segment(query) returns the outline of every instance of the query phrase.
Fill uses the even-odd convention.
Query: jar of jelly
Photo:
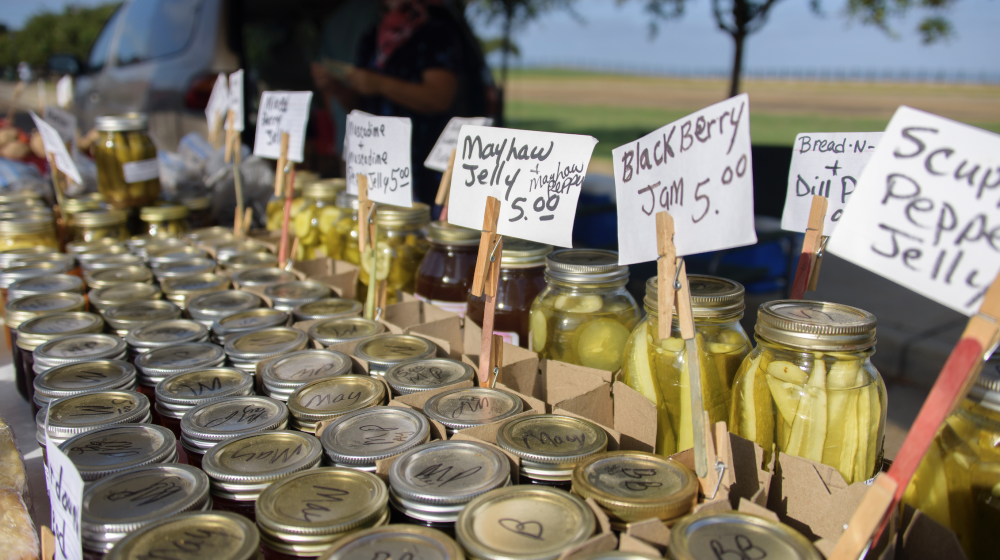
[[[284,430],[288,422],[288,411],[284,403],[267,397],[250,395],[248,396],[231,396],[203,403],[188,411],[181,419],[181,444],[188,457],[189,464],[201,468],[203,456],[207,451],[219,443],[235,437],[267,431]]]
[[[150,269],[144,266],[127,266],[111,269],[96,270],[84,273],[84,281],[90,289],[97,289],[123,283],[139,283],[152,284],[153,280],[153,275]]]
[[[377,461],[397,456],[430,440],[430,425],[426,416],[412,409],[386,406],[376,406],[347,413],[332,421],[325,427],[320,437],[327,463],[333,466],[355,469],[375,473]]]
[[[246,291],[229,289],[196,296],[188,302],[187,311],[192,319],[208,327],[217,321],[236,314],[261,307],[263,302],[259,296]]]
[[[409,361],[394,365],[384,372],[384,379],[390,387],[394,395],[405,395],[423,391],[434,390],[469,381],[474,381],[475,371],[472,366],[461,361],[444,358],[429,358],[427,359]]]
[[[179,204],[164,204],[155,206],[146,206],[140,209],[140,218],[145,226],[145,232],[154,237],[171,238],[178,238],[188,231],[187,219],[189,212],[186,206]]]
[[[322,447],[314,436],[300,432],[286,430],[260,432],[230,439],[209,449],[203,457],[202,468],[209,478],[214,510],[241,514],[252,521],[256,521],[255,507],[260,494],[274,482],[299,472],[312,470],[319,467],[322,455]]]
[[[338,541],[321,555],[321,560],[340,560],[357,559],[370,556],[373,549],[383,552],[387,558],[420,558],[426,560],[464,560],[464,553],[457,543],[446,533],[432,528],[415,526],[392,525],[355,532]]]
[[[356,375],[342,375],[313,381],[298,388],[288,398],[287,404],[290,415],[290,427],[304,432],[315,433],[319,422],[331,421],[353,411],[383,405],[387,400],[384,383],[371,377]]]
[[[120,390],[87,393],[63,398],[51,402],[47,411],[49,440],[56,444],[61,444],[75,436],[101,428],[124,424],[150,424],[150,402],[140,392]],[[36,439],[41,447],[45,448],[46,424],[46,411],[39,411],[36,415]]]
[[[213,274],[199,274],[175,278],[164,278],[160,283],[160,287],[165,297],[184,310],[188,299],[207,293],[229,289],[230,283],[228,278]]]
[[[84,483],[90,483],[121,472],[149,465],[176,463],[178,458],[176,437],[167,429],[159,425],[147,424],[124,424],[97,429],[72,437],[60,445],[60,449],[75,465]]]
[[[155,405],[156,399],[155,388],[159,382],[169,377],[189,372],[220,367],[224,361],[225,355],[221,347],[207,342],[187,342],[171,344],[153,349],[139,355],[134,362],[138,370],[138,391],[144,394]],[[157,414],[156,423],[161,423]]]
[[[0,271],[0,299],[5,307],[8,302],[21,298],[9,296],[9,287],[22,280],[33,278],[43,278],[67,273],[73,267],[66,267],[63,263],[42,262],[25,265],[8,267]]]
[[[10,284],[7,290],[7,299],[2,301],[14,301],[28,296],[55,293],[83,293],[83,282],[80,277],[67,274],[47,274],[18,280]]]
[[[729,428],[736,434],[761,444],[768,456],[771,449],[823,463],[837,469],[848,484],[867,480],[878,472],[881,462],[887,399],[883,380],[869,359],[875,350],[876,320],[871,313],[846,305],[808,301],[782,300],[761,304],[755,329],[758,345],[744,360],[735,378]]]
[[[158,413],[160,425],[171,430],[177,438],[181,437],[180,421],[186,412],[205,402],[231,396],[244,396],[253,394],[253,377],[244,371],[232,368],[214,367],[172,375],[161,380],[154,389],[155,399],[154,410]]]
[[[127,215],[125,211],[110,209],[95,209],[76,213],[69,215],[67,236],[69,241],[78,241],[89,242],[101,239],[109,239],[117,241],[124,241],[130,237],[127,226]]]
[[[197,229],[204,229],[213,226],[216,222],[211,212],[211,197],[206,196],[184,198],[181,202],[188,211],[187,221],[190,228]]]
[[[271,327],[253,331],[228,338],[224,348],[230,365],[251,373],[255,375],[257,362],[274,357],[304,349],[308,342],[308,336],[302,331],[288,327]]]
[[[181,315],[180,308],[168,301],[158,299],[137,301],[107,308],[102,313],[109,327],[121,337],[125,338],[130,331],[146,325],[179,319]]]
[[[552,252],[552,246],[508,237],[505,238],[500,267],[500,277],[498,282],[494,318],[494,334],[502,336],[508,344],[529,348],[530,317],[532,304],[546,286],[545,273],[546,256]],[[485,310],[485,298],[469,295],[468,316],[477,326],[482,326]]]
[[[92,289],[88,294],[89,304],[102,313],[111,308],[134,302],[159,300],[163,294],[156,285],[138,283],[123,283],[104,288]]]
[[[415,360],[424,360],[434,357],[437,352],[437,347],[433,342],[418,336],[402,334],[383,334],[363,340],[356,345],[354,351],[354,356],[367,362],[369,373],[373,375],[382,374],[394,365]]]
[[[277,256],[266,252],[244,252],[234,254],[224,259],[219,259],[220,270],[220,274],[229,277],[243,271],[264,268],[277,268],[279,263]]]
[[[327,254],[330,258],[347,262],[357,265],[359,261],[358,244],[358,214],[359,202],[357,196],[344,191],[338,192],[335,205],[342,210],[341,217],[335,224],[327,238]]]
[[[313,381],[351,373],[353,363],[350,357],[340,352],[330,350],[310,349],[303,349],[285,355],[268,363],[261,372],[263,392],[269,396],[278,400],[285,401],[301,386]]]
[[[91,354],[94,359],[116,359],[123,356],[111,341],[114,337],[95,341],[97,345],[92,351],[72,340],[67,345],[61,342],[65,337],[79,335],[88,336],[107,336],[92,334],[99,333],[103,328],[103,322],[99,315],[83,312],[48,314],[23,322],[17,331],[17,345],[24,375],[25,388],[28,393],[28,401],[32,402],[34,389],[33,385],[35,377],[51,368],[50,362],[58,365],[86,360],[77,360],[59,361],[66,356],[76,356],[85,357]],[[52,345],[55,341],[60,341],[58,347],[53,348],[54,355],[47,353],[41,355],[42,361],[38,363],[36,351]],[[45,360],[52,357],[51,361]]]
[[[20,325],[24,322],[32,318],[64,312],[75,312],[84,310],[86,301],[84,297],[78,294],[56,293],[31,296],[5,304],[4,309],[4,322],[7,338],[10,343],[15,374],[15,381],[19,392],[23,398],[30,401],[31,389],[27,386],[28,380],[27,373],[23,366],[24,358],[17,343],[17,332]],[[30,344],[32,351],[37,342]]]
[[[647,280],[644,303],[647,314],[630,336],[623,366],[623,381],[657,405],[658,434],[656,452],[666,457],[693,447],[690,383],[685,345],[674,308],[670,338],[659,340],[658,291],[657,277]],[[744,287],[736,282],[711,276],[689,275],[690,296],[699,353],[703,404],[712,424],[728,420],[733,380],[743,360],[752,347],[739,322],[744,310]]]
[[[123,340],[116,336],[97,333],[64,335],[43,343],[36,347],[33,352],[33,371],[36,376],[42,374],[55,367],[76,363],[89,362],[93,360],[124,360],[126,356],[126,346]],[[39,321],[44,321],[49,318],[40,318]]]
[[[103,391],[124,390],[135,390],[137,382],[136,376],[137,370],[131,363],[119,360],[98,360],[86,362],[69,364],[55,367],[35,377],[32,414],[44,409],[54,400],[80,394]]]
[[[105,558],[109,560],[127,560],[159,556],[177,560],[257,560],[261,555],[259,531],[252,522],[239,515],[222,512],[176,514],[149,524],[129,534],[116,545]]]
[[[185,260],[177,261],[161,262],[153,265],[152,268],[153,273],[157,280],[161,282],[167,278],[177,278],[187,276],[203,274],[214,273],[216,268],[216,262],[210,258],[204,257],[193,257]]]
[[[289,319],[289,314],[285,312],[268,308],[260,308],[249,311],[241,312],[219,320],[213,323],[211,330],[213,341],[221,345],[225,345],[229,338],[248,333],[252,331],[288,325]]]
[[[293,316],[296,321],[311,321],[349,317],[359,317],[363,310],[362,304],[356,300],[344,299],[336,297],[329,297],[311,302],[298,305],[292,311]]]
[[[144,353],[157,348],[165,348],[177,344],[192,342],[205,342],[208,338],[208,328],[197,322],[184,319],[171,320],[155,322],[137,327],[129,331],[124,338],[129,347],[129,354],[133,359]]]
[[[720,558],[734,557],[745,558],[777,558],[795,560],[823,560],[822,556],[809,540],[792,528],[780,522],[737,511],[723,512],[709,512],[698,513],[682,518],[670,531],[670,541],[666,556],[671,560],[698,560],[715,557]]]
[[[150,266],[155,268],[156,266],[171,263],[185,262],[191,259],[198,258],[208,258],[208,253],[201,249],[184,245],[177,247],[171,246],[154,248],[151,246],[147,246],[148,255],[146,259]]]
[[[272,285],[293,281],[297,279],[293,273],[276,268],[253,268],[240,271],[232,274],[231,280],[236,287],[241,288],[252,287],[265,288]]]
[[[374,250],[375,279],[387,281],[386,305],[401,301],[401,292],[414,293],[417,270],[429,248],[427,237],[427,230],[430,220],[430,207],[420,202],[414,202],[411,208],[382,205],[376,207],[374,218],[378,226],[378,234]],[[360,269],[356,293],[359,301],[365,301],[373,262],[373,248],[369,245],[356,263]]]
[[[51,216],[27,214],[0,221],[0,249],[15,249],[42,246],[58,250],[59,244]]]
[[[339,184],[322,181],[318,181],[303,187],[303,193],[304,203],[299,211],[293,215],[292,224],[293,233],[299,239],[298,252],[292,257],[296,260],[310,260],[327,256],[327,238],[331,233],[337,221],[342,217],[343,211],[335,205]]]
[[[429,225],[427,237],[429,248],[416,273],[415,288],[414,295],[419,299],[464,318],[466,314],[470,288],[474,276],[481,234],[479,231],[452,225],[446,222],[436,221]]]
[[[621,368],[625,347],[630,333],[641,317],[634,300],[625,288],[629,275],[628,267],[618,265],[618,254],[612,251],[585,249],[564,249],[550,253],[547,257],[545,276],[547,286],[533,303],[530,317],[531,349],[539,354],[539,359],[550,359],[612,372]]]
[[[330,297],[331,291],[330,286],[309,280],[304,281],[295,281],[271,285],[264,289],[264,296],[272,300],[272,307],[281,311],[290,312],[298,306]]]
[[[360,317],[348,317],[335,319],[321,320],[311,325],[308,330],[308,336],[325,347],[329,347],[339,344],[366,339],[384,333],[385,329],[384,324]]]
[[[431,419],[443,423],[449,436],[462,429],[493,423],[508,419],[522,412],[524,405],[518,396],[510,392],[484,387],[472,387],[455,389],[439,393],[429,398],[423,406],[423,412]]]
[[[581,418],[549,414],[545,415],[533,415],[512,420],[502,425],[497,433],[496,440],[499,447],[505,451],[520,458],[520,484],[542,484],[561,488],[568,491],[571,487],[572,474],[576,464],[592,456],[606,451],[609,436],[600,426]]]

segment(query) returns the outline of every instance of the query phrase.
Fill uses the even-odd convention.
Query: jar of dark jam
[[[415,288],[415,296],[419,299],[464,318],[466,314],[470,287],[474,276],[480,238],[479,231],[452,225],[446,222],[437,221],[431,223],[428,232],[429,249],[417,270]]]
[[[287,427],[289,413],[284,403],[267,397],[249,395],[227,397],[201,404],[187,412],[181,419],[181,444],[188,457],[188,464],[201,468],[204,454],[216,445],[231,438],[266,431],[283,430]]]
[[[131,363],[118,360],[95,360],[79,363],[73,363],[55,367],[35,377],[32,414],[36,414],[39,410],[47,408],[50,402],[67,397],[86,393],[113,390],[135,390],[137,370]]]
[[[260,537],[256,526],[248,520],[235,514],[215,512],[189,512],[161,519],[127,535],[108,553],[107,560],[126,560],[138,558],[168,558],[172,560],[256,560],[260,558]]]
[[[28,387],[28,378],[23,367],[23,359],[20,347],[17,344],[17,331],[19,326],[26,321],[33,318],[60,312],[72,312],[83,311],[86,303],[85,297],[79,294],[63,293],[33,295],[7,303],[4,307],[4,323],[11,349],[13,363],[15,371],[15,380],[18,391],[25,399],[30,401],[31,388]],[[30,346],[32,351],[37,343]]]
[[[35,349],[49,342],[68,335],[98,333],[103,329],[103,321],[99,315],[85,312],[69,312],[48,314],[25,321],[19,326],[16,332],[16,347],[18,351],[15,355],[19,362],[29,402],[33,399],[34,387],[34,379],[39,372],[36,370]],[[104,357],[115,358],[118,353]],[[48,294],[58,296],[71,294]]]
[[[203,403],[225,397],[249,395],[253,393],[253,376],[244,371],[233,368],[215,367],[171,375],[161,380],[155,387],[155,400],[154,409],[158,414],[160,425],[171,430],[178,439],[181,437],[180,421],[186,412]]]
[[[149,465],[176,463],[178,458],[177,439],[170,431],[160,425],[127,423],[96,429],[73,437],[60,444],[60,449],[74,464],[84,482],[88,484],[122,472]]]
[[[528,348],[528,337],[531,306],[537,296],[546,286],[544,275],[546,262],[545,258],[552,250],[551,246],[513,238],[505,238],[500,268],[500,277],[497,289],[494,334],[500,335],[510,344]],[[469,296],[468,317],[477,325],[482,326],[485,307],[485,298]]]

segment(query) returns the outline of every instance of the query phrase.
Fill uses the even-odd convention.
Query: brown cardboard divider
[[[646,520],[630,523],[627,526],[625,533],[632,537],[640,540],[647,544],[657,547],[662,552],[669,546],[670,538],[670,530],[664,522],[657,518],[651,518]]]
[[[278,255],[280,242],[280,232],[273,232],[265,230],[255,230],[248,233],[248,238],[259,243],[271,252]],[[290,238],[294,236],[291,232],[290,234]]]
[[[538,414],[545,414],[549,412],[550,408],[546,403],[540,400],[511,389],[500,382],[496,382],[495,388],[509,392],[514,394],[520,398],[525,406],[524,410],[532,410]]]
[[[459,360],[465,349],[463,337],[458,316],[454,316],[425,323],[407,328],[405,333],[421,336],[435,340],[443,348],[448,348],[450,358]]]
[[[461,328],[460,320],[458,315],[443,310],[423,301],[417,300],[413,301],[396,303],[386,307],[382,321],[398,328],[402,332],[406,332],[409,328],[428,323],[450,319],[454,319],[457,329]]]
[[[621,449],[654,452],[657,434],[656,406],[641,394],[620,381],[615,381],[612,386],[612,391],[614,411],[614,421],[613,428],[622,433]]]
[[[293,262],[291,272],[302,278],[318,282],[329,286],[339,298],[355,299],[357,282],[360,268],[355,265],[345,262],[325,257],[306,261]]]
[[[615,550],[618,545],[618,539],[612,530],[608,517],[592,498],[587,498],[585,502],[594,514],[596,524],[595,533],[585,542],[566,550],[559,556],[559,560],[569,560],[581,558],[593,554]]]
[[[619,540],[618,551],[641,555],[651,558],[661,558],[664,553],[656,547],[647,543],[643,540],[633,536],[626,532],[619,534]]]

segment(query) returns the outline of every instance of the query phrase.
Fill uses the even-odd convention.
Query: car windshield
[[[116,51],[116,57],[118,65],[125,65],[174,54],[180,51],[187,45],[200,12],[201,0],[142,0],[133,2],[128,7]]]

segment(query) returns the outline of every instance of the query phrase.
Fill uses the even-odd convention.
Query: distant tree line
[[[27,61],[33,68],[44,68],[49,57],[56,54],[71,54],[85,62],[92,46],[104,25],[121,3],[115,2],[91,7],[73,6],[66,6],[61,13],[45,11],[38,13],[30,18],[20,30],[12,30],[0,22],[0,68],[12,68],[22,61]]]

